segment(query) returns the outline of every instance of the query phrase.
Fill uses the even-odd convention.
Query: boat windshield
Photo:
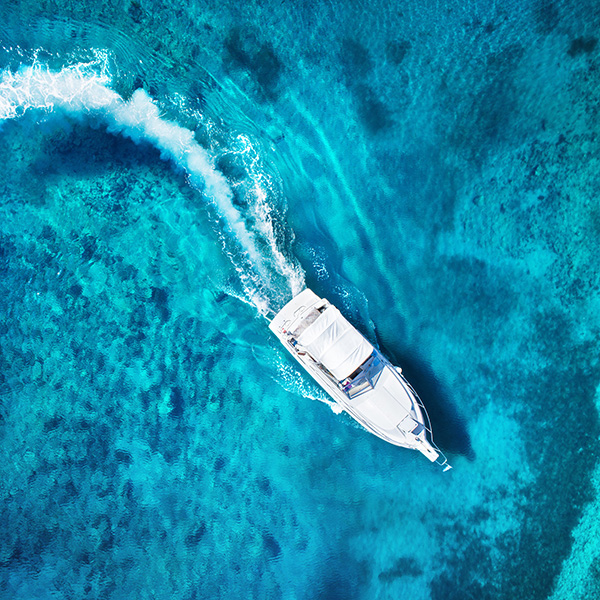
[[[343,390],[351,400],[367,390],[372,389],[375,385],[380,375],[383,368],[383,364],[377,355],[373,353],[353,374],[341,383]]]

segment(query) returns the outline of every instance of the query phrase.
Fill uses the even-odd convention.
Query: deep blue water
[[[595,1],[358,3],[189,3],[128,0],[102,3],[15,2],[0,9],[0,273],[0,597],[13,600],[278,598],[294,600],[588,599],[600,596],[600,473],[598,466],[600,251],[600,12]],[[331,300],[406,373],[430,410],[436,440],[455,468],[444,474],[418,454],[388,445],[327,408],[321,391],[291,363],[268,330],[263,314],[278,308],[305,284]]]

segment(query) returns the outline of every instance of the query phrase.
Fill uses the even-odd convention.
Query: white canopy
[[[321,363],[340,381],[352,374],[373,352],[373,347],[341,314],[338,309],[330,305],[298,338],[298,343],[303,347],[317,360]]]

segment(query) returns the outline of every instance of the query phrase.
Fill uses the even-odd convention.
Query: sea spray
[[[214,206],[227,231],[225,236],[221,231],[224,250],[232,261],[243,288],[245,300],[251,302],[263,315],[275,309],[304,287],[304,275],[300,267],[286,256],[278,245],[273,223],[273,210],[268,201],[263,180],[267,177],[258,169],[250,169],[250,181],[245,192],[249,200],[247,214],[242,214],[234,204],[234,191],[224,175],[215,168],[212,157],[196,141],[192,131],[160,116],[159,107],[143,89],[137,89],[127,101],[110,88],[111,78],[104,63],[100,61],[67,66],[59,71],[52,71],[39,62],[15,72],[5,71],[0,78],[0,122],[20,117],[28,110],[41,110],[50,114],[63,113],[77,119],[94,118],[103,122],[111,133],[124,135],[137,143],[150,143],[159,150],[163,159],[168,160],[186,173],[189,183],[204,194]],[[237,145],[241,144],[241,154],[252,155],[251,165],[260,161],[247,136],[237,136]],[[230,238],[235,241],[234,248],[229,242]]]

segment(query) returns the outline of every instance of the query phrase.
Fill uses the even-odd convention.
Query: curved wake
[[[232,152],[249,156],[249,180],[242,191],[248,210],[243,215],[234,204],[234,191],[223,174],[216,169],[208,152],[196,142],[193,132],[171,121],[161,118],[158,106],[144,90],[138,88],[127,101],[110,88],[111,79],[104,65],[94,62],[69,66],[54,72],[43,65],[35,63],[14,73],[7,71],[0,76],[0,122],[20,117],[28,110],[58,111],[76,118],[95,117],[105,123],[109,132],[126,136],[137,143],[146,142],[160,150],[162,158],[170,160],[187,174],[189,183],[203,193],[214,205],[225,227],[226,232],[220,231],[227,252],[236,270],[244,291],[245,299],[255,305],[262,314],[275,310],[304,287],[304,273],[297,263],[286,256],[279,246],[274,224],[273,207],[269,204],[264,172],[254,166],[258,164],[258,154],[246,136],[237,136]]]

